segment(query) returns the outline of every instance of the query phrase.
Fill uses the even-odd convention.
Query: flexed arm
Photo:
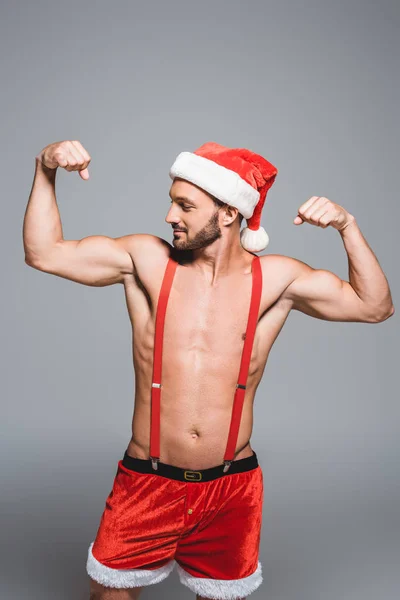
[[[365,239],[354,217],[343,208],[324,197],[313,196],[299,208],[294,223],[300,225],[305,222],[325,228],[330,225],[340,233],[348,257],[349,273],[349,281],[342,280],[332,272],[321,269],[315,269],[304,263],[291,258],[291,282],[286,289],[283,296],[291,301],[292,308],[321,319],[335,321],[353,321],[375,323],[384,321],[395,313],[388,281],[375,255]]]
[[[23,223],[23,239],[25,254],[25,262],[31,267],[84,284],[94,286],[102,286],[123,282],[125,275],[133,273],[134,267],[130,249],[133,243],[132,238],[134,234],[115,238],[104,236],[90,236],[80,240],[64,240],[60,216],[56,200],[55,187],[56,171],[59,166],[69,171],[78,171],[83,180],[89,179],[88,167],[91,157],[79,141],[63,141],[47,145],[36,157],[36,166],[35,175]]]

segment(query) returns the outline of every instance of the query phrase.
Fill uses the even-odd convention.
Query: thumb
[[[87,180],[89,179],[89,173],[87,168],[86,168],[81,171],[79,171],[79,174],[82,179]]]
[[[297,215],[294,220],[293,223],[297,225],[302,224],[304,222],[302,218],[298,215]]]

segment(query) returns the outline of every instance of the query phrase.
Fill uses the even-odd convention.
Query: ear
[[[223,208],[223,223],[227,225],[230,225],[236,218],[239,212],[240,211],[236,208],[226,203],[225,204]]]

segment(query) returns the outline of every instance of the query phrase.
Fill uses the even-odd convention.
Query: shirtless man
[[[249,248],[255,240],[241,236],[242,209],[248,221],[268,186],[261,176],[263,167],[274,181],[274,166],[247,150],[236,157],[214,143],[205,144],[199,154],[183,153],[171,171],[170,206],[165,219],[173,228],[173,244],[150,234],[131,234],[120,237],[90,236],[80,240],[64,240],[55,194],[56,168],[78,171],[83,180],[88,179],[89,154],[79,141],[63,141],[48,145],[36,156],[36,171],[24,220],[23,237],[26,263],[34,268],[92,287],[123,283],[133,334],[133,358],[135,373],[135,398],[132,433],[104,509],[95,543],[89,547],[87,569],[90,576],[90,598],[98,600],[135,600],[143,587],[164,580],[176,563],[181,581],[200,598],[243,599],[262,583],[261,565],[258,559],[263,491],[262,471],[250,442],[253,423],[253,400],[271,348],[292,309],[323,320],[380,323],[395,313],[388,282],[351,213],[324,197],[312,196],[300,206],[294,224],[307,223],[325,228],[330,225],[339,232],[349,260],[349,281],[290,257],[270,254],[257,257]],[[261,239],[268,243],[264,229]]]

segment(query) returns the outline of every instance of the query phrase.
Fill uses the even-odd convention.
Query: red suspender
[[[151,394],[151,417],[150,440],[150,457],[152,461],[153,469],[157,470],[157,464],[160,460],[160,407],[161,387],[162,359],[163,339],[165,315],[171,286],[178,263],[171,258],[169,258],[165,271],[160,291],[157,307],[155,326],[153,372]]]
[[[258,320],[258,315],[261,297],[262,287],[262,272],[259,256],[254,256],[252,263],[252,292],[246,331],[238,379],[236,387],[233,406],[228,440],[224,457],[224,473],[228,470],[233,459],[238,436],[241,417],[245,394],[247,379],[251,356],[255,332]]]
[[[252,262],[252,292],[244,344],[242,354],[238,380],[235,393],[228,439],[224,460],[224,473],[228,470],[234,456],[238,435],[252,350],[255,332],[257,324],[262,288],[262,272],[259,257],[255,255]],[[150,457],[152,461],[153,469],[157,470],[157,464],[160,460],[160,409],[162,353],[165,316],[170,290],[178,263],[171,258],[169,258],[162,283],[157,306],[155,331],[153,373],[151,395]]]

